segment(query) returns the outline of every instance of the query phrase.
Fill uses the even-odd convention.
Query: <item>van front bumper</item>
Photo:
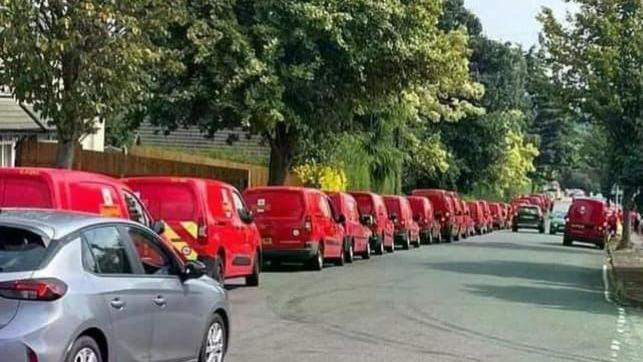
[[[319,242],[307,242],[305,247],[282,249],[275,248],[273,249],[263,249],[263,259],[267,261],[272,260],[299,261],[306,261],[311,259],[316,256],[319,250]]]

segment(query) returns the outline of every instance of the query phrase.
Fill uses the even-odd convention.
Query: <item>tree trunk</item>
[[[631,224],[630,215],[632,207],[634,192],[631,187],[623,187],[623,199],[622,203],[623,211],[623,227],[622,236],[617,249],[625,249],[630,246],[631,234]]]
[[[63,140],[59,139],[57,144],[56,167],[63,169],[72,169],[74,160],[76,145],[77,147],[77,141]]]
[[[284,123],[280,123],[276,126],[274,137],[267,136],[271,148],[269,171],[269,185],[274,186],[279,186],[284,185],[293,161],[292,139],[293,135],[289,133]]]

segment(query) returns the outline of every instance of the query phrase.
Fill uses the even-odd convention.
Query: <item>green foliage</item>
[[[150,41],[149,35],[159,30],[162,23],[171,15],[166,10],[164,1],[151,0],[113,1],[75,1],[71,3],[59,1],[1,0],[0,8],[0,83],[7,85],[17,100],[30,104],[57,129],[57,135],[61,145],[73,146],[83,135],[94,131],[97,123],[116,115],[133,106],[144,94],[144,88],[149,79],[146,69],[150,63],[158,59],[159,53]],[[70,167],[73,153],[67,152],[67,157],[59,157],[60,166]]]

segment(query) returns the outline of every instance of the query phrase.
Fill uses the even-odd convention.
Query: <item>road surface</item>
[[[233,315],[232,343],[227,361],[545,361],[643,361],[643,313],[611,304],[605,292],[602,270],[604,261],[604,252],[590,247],[562,247],[562,237],[527,232],[516,234],[504,231],[451,244],[434,245],[374,258],[342,267],[330,267],[321,272],[308,272],[289,267],[263,274],[261,288],[231,287],[230,295]]]

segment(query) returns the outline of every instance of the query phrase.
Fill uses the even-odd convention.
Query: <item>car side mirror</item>
[[[247,224],[251,224],[254,220],[254,216],[251,210],[244,209],[239,212],[239,216],[242,221]]]
[[[157,220],[152,223],[151,228],[156,234],[160,235],[164,234],[165,230],[165,222],[161,220]]]
[[[346,218],[344,214],[341,214],[336,217],[336,222],[342,224],[344,224],[346,222]]]
[[[396,221],[398,219],[397,214],[393,213],[392,212],[389,216],[389,219],[392,221]]]
[[[184,271],[183,276],[185,280],[190,279],[197,279],[207,274],[207,268],[205,264],[199,261],[194,260],[186,262]]]

